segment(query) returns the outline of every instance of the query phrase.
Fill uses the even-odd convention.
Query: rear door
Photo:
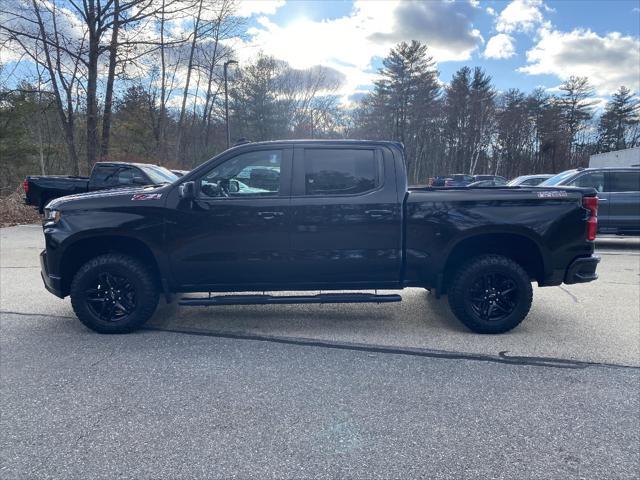
[[[640,232],[640,171],[617,170],[607,172],[607,179],[605,189],[608,196],[608,227],[617,232],[635,233]]]
[[[400,278],[401,254],[402,199],[398,198],[393,157],[388,149],[357,145],[315,146],[297,146],[294,152],[293,172],[291,246],[291,280],[299,284],[342,285],[344,289],[351,284],[363,289],[366,285],[397,284]]]

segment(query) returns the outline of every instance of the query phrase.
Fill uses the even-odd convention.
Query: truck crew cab
[[[597,199],[595,189],[519,187],[489,188],[408,188],[403,147],[398,142],[368,141],[306,141],[251,142],[225,151],[169,185],[82,194],[56,199],[47,205],[43,227],[47,248],[41,253],[42,276],[47,290],[62,298],[69,295],[76,315],[88,328],[105,333],[129,332],[141,326],[154,312],[161,293],[169,300],[178,292],[216,292],[402,289],[406,287],[422,287],[447,295],[453,312],[471,331],[495,334],[513,329],[526,317],[532,302],[532,280],[543,286],[595,281],[598,258],[593,255],[597,218]],[[401,301],[400,295],[326,293],[319,295],[219,295],[179,300],[182,305],[366,302]]]

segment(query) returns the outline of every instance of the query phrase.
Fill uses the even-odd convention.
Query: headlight
[[[61,212],[57,210],[53,209],[45,209],[44,214],[44,220],[45,222],[49,222],[58,223],[61,217]]]

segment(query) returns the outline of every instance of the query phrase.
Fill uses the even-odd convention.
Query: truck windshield
[[[539,186],[555,186],[561,184],[565,180],[569,178],[575,174],[577,170],[569,170],[560,173],[546,180],[539,184]]]
[[[138,165],[141,169],[150,179],[154,184],[171,183],[175,181],[178,177],[173,173],[167,169],[163,167],[152,165]]]

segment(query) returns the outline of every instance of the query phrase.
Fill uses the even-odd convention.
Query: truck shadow
[[[445,298],[436,299],[434,295],[421,289],[413,289],[403,292],[403,302],[391,304],[349,304],[263,305],[220,306],[208,307],[179,306],[175,303],[161,305],[147,325],[152,328],[165,329],[196,329],[200,331],[218,331],[280,335],[316,336],[329,337],[337,336],[362,339],[371,336],[381,340],[386,337],[409,336],[423,336],[435,331],[466,332],[466,330],[451,313]]]

